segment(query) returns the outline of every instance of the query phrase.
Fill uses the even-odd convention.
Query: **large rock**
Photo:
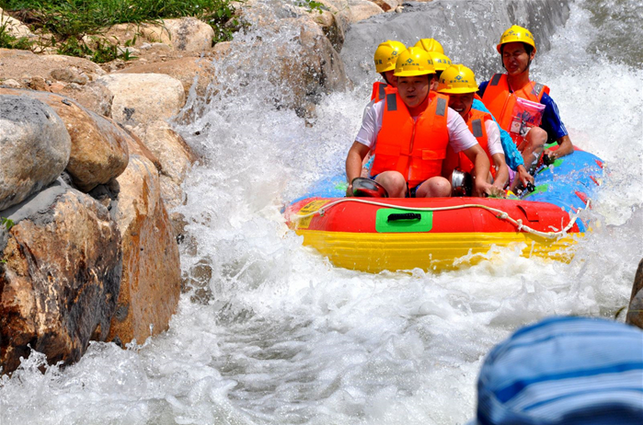
[[[180,267],[178,246],[165,208],[161,196],[160,182],[157,170],[153,163],[143,156],[132,155],[126,171],[117,179],[119,186],[118,203],[114,211],[122,237],[123,245],[123,272],[116,313],[112,321],[108,339],[128,343],[135,339],[139,343],[143,343],[147,337],[158,334],[168,328],[170,318],[176,310],[180,294]]]
[[[184,57],[163,62],[145,63],[131,66],[116,73],[145,74],[164,74],[172,77],[180,81],[183,86],[185,97],[187,99],[190,89],[195,86],[196,96],[204,96],[207,88],[211,81],[214,75],[214,71],[212,61],[208,59],[197,57]]]
[[[167,120],[177,114],[185,101],[183,87],[179,80],[163,74],[127,74],[112,74],[101,79],[114,95],[112,115],[128,129],[142,140],[144,144],[158,159],[161,165],[163,198],[170,208],[182,204],[183,192],[181,186],[187,170],[197,158],[190,148],[176,132],[168,125]]]
[[[183,86],[178,79],[162,74],[125,74],[112,74],[101,77],[99,81],[106,86],[113,95],[111,116],[114,120],[133,129],[139,135],[143,134],[149,124],[158,120],[168,119],[177,114],[185,102],[185,94]]]
[[[445,3],[437,1],[427,2],[405,2],[401,13],[383,13],[353,24],[346,33],[344,45],[341,54],[348,75],[353,82],[372,81],[379,78],[375,72],[373,61],[373,54],[378,44],[389,39],[400,41],[409,47],[413,45],[421,38],[435,38],[443,45],[446,55],[450,57],[454,63],[462,63],[475,70],[479,81],[487,79],[495,72],[502,70],[499,57],[495,47],[502,33],[514,23],[529,28],[535,37],[539,52],[544,52],[550,49],[549,39],[556,29],[564,25],[569,16],[569,0],[565,0],[553,2],[548,0],[499,0],[492,2],[484,0],[448,2],[449,7],[445,7]],[[478,17],[475,21],[470,17]]]
[[[85,84],[96,79],[105,73],[100,66],[86,59],[61,55],[37,55],[29,51],[9,49],[0,49],[0,79],[8,79],[21,80],[36,77],[42,78],[49,84],[55,81],[59,81],[67,83]]]
[[[40,193],[29,201],[1,213],[14,221],[15,225],[8,231],[0,231],[0,308],[0,364],[4,373],[9,373],[19,366],[21,357],[27,357],[32,349],[44,353],[50,365],[60,361],[67,365],[78,360],[86,350],[90,339],[105,340],[109,331],[110,320],[115,310],[121,274],[120,234],[107,209],[87,195],[69,188],[60,181]]]
[[[149,126],[144,136],[144,144],[158,159],[162,168],[161,172],[162,176],[167,176],[172,182],[178,186],[182,184],[189,170],[197,158],[189,146],[181,136],[175,132],[167,122],[163,121],[158,121],[153,125]],[[179,204],[173,204],[171,207],[177,206]]]
[[[112,121],[84,108],[73,100],[56,94],[35,91],[0,88],[0,94],[12,94],[39,100],[53,108],[62,119],[71,138],[71,151],[66,168],[78,188],[87,192],[100,184],[104,184],[121,174],[127,165],[128,159],[127,139],[129,135]]]
[[[109,90],[103,85],[95,81],[82,85],[73,83],[69,84],[52,84],[48,91],[73,99],[85,108],[102,116],[111,118],[111,113],[113,96]]]
[[[0,90],[0,210],[3,210],[22,201],[54,181],[66,167],[70,157],[71,147],[71,140],[63,121],[52,108],[36,99],[12,95]]]
[[[346,89],[351,86],[345,75],[343,64],[338,53],[322,30],[302,8],[276,2],[270,8],[266,3],[256,2],[253,7],[244,9],[242,19],[257,27],[261,36],[251,41],[246,40],[237,43],[233,40],[233,49],[226,56],[217,74],[218,80],[221,86],[231,90],[236,90],[254,80],[264,80],[267,74],[274,88],[266,87],[259,94],[266,97],[264,101],[273,103],[278,107],[294,108],[300,116],[306,116],[323,94]]]
[[[141,32],[148,40],[162,42],[170,45],[175,49],[180,51],[195,52],[200,52],[208,49],[212,47],[214,35],[214,31],[212,27],[204,22],[192,17],[185,17],[177,19],[167,19],[158,25],[154,25],[146,24],[141,26]]]
[[[108,42],[112,44],[133,46],[137,50],[147,43],[160,43],[169,47],[173,50],[184,52],[200,53],[210,49],[213,43],[214,31],[212,27],[206,23],[193,17],[185,17],[181,18],[161,20],[157,23],[130,24],[118,24],[111,27],[100,37],[93,37],[103,43]],[[92,43],[91,37],[86,39],[87,42]]]
[[[639,263],[632,289],[631,297],[626,319],[626,323],[636,326],[643,329],[643,258]]]
[[[340,14],[346,14],[347,19],[352,23],[361,21],[380,14],[384,13],[384,10],[377,4],[373,2],[366,0],[349,0],[349,8],[342,11]]]
[[[103,86],[95,84],[97,78],[106,73],[98,65],[86,59],[61,55],[37,55],[28,51],[9,49],[0,49],[0,84],[8,87],[29,89],[52,92],[71,97],[87,108],[102,115],[109,116],[111,105],[110,93],[105,91]]]

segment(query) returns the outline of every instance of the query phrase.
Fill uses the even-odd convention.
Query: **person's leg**
[[[419,185],[416,191],[416,198],[429,197],[451,197],[452,188],[450,182],[445,178],[440,176],[436,176],[429,179]]]
[[[381,173],[376,176],[375,181],[383,186],[387,190],[389,197],[396,198],[402,198],[406,197],[407,187],[406,182],[402,174],[396,171],[386,171]]]
[[[543,150],[548,137],[546,131],[539,127],[533,127],[527,134],[524,141],[519,148],[522,153],[524,161],[524,166],[528,171],[532,165],[537,162]]]

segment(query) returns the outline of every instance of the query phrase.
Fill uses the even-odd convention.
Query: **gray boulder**
[[[66,167],[70,157],[71,147],[71,139],[62,120],[51,107],[35,99],[11,95],[0,95],[0,211],[19,203],[53,182]]]

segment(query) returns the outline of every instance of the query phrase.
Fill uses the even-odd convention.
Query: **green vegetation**
[[[51,1],[33,0],[0,0],[0,8],[36,31],[51,35],[51,39],[41,42],[56,48],[60,54],[87,57],[98,63],[106,62],[120,57],[126,60],[132,58],[127,50],[119,49],[110,43],[94,38],[88,45],[86,36],[97,35],[102,30],[116,24],[125,23],[137,24],[155,22],[161,19],[185,17],[196,17],[206,22],[214,29],[215,35],[213,43],[230,40],[233,34],[240,26],[234,15],[235,10],[230,0],[55,0]],[[26,39],[17,40],[6,33],[6,26],[0,26],[0,47],[19,48],[27,48],[32,47]]]
[[[323,4],[317,1],[313,0],[297,0],[297,5],[301,7],[306,7],[309,13],[310,12],[316,11],[321,14],[325,8]]]
[[[4,226],[8,232],[14,224],[14,223],[11,219],[4,217],[0,217],[0,225]]]

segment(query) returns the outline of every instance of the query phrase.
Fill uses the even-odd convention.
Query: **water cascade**
[[[343,169],[346,152],[357,132],[375,73],[359,70],[359,62],[368,62],[379,39],[373,39],[359,58],[349,30],[344,55],[355,88],[321,96],[314,115],[303,119],[291,108],[280,108],[290,93],[259,64],[248,65],[244,49],[264,49],[266,59],[275,43],[288,47],[298,35],[294,29],[289,37],[251,30],[237,35],[225,63],[218,64],[217,87],[213,87],[208,104],[192,98],[193,122],[175,126],[204,159],[188,178],[186,204],[179,209],[186,217],[187,238],[182,245],[182,267],[188,285],[167,333],[123,350],[112,344],[94,343],[79,363],[65,369],[43,368],[43,358],[35,352],[13,376],[0,379],[0,424],[463,424],[475,414],[475,381],[483,358],[490,348],[518,327],[550,315],[613,316],[628,301],[635,270],[643,250],[643,55],[639,46],[643,31],[636,19],[625,19],[633,5],[626,0],[579,0],[570,4],[568,20],[553,25],[547,48],[540,50],[532,67],[533,77],[548,84],[574,143],[606,160],[605,178],[597,199],[584,217],[593,222],[593,231],[578,242],[575,259],[569,264],[522,258],[512,250],[490,252],[489,260],[469,269],[435,275],[418,270],[372,275],[332,267],[325,259],[301,244],[300,238],[286,228],[280,211],[283,204],[302,195],[315,180]],[[465,61],[468,41],[457,38],[459,28],[446,23],[439,31],[425,34],[446,39],[445,48],[455,61]],[[502,28],[497,28],[481,40],[491,54]],[[468,31],[482,26],[483,15],[470,14]],[[480,71],[484,78],[499,67],[497,60]],[[449,14],[458,1],[436,1]],[[485,2],[498,9],[503,1]]]

